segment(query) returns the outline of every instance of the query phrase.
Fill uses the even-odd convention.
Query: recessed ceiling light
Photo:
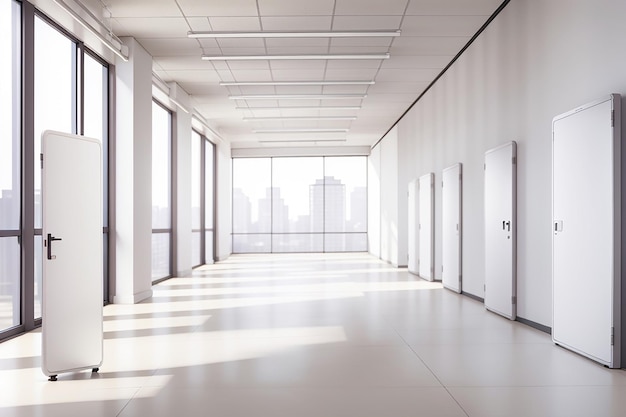
[[[188,31],[188,37],[193,38],[317,38],[321,37],[324,38],[328,37],[332,38],[341,37],[395,37],[400,36],[401,30],[371,30],[365,31],[351,30],[345,31],[252,31],[238,32],[216,31]]]
[[[258,121],[256,122],[271,121],[317,121],[315,120],[324,121],[330,121],[337,120],[335,121],[348,120],[355,120],[358,118],[355,116],[308,116],[306,117],[244,117],[242,120],[251,122]]]
[[[319,128],[321,129],[314,128],[309,129],[265,129],[253,130],[253,133],[345,133],[349,131],[349,129],[327,129]]]
[[[289,81],[277,82],[273,81],[269,82],[220,82],[219,85],[222,86],[315,86],[338,85],[374,85],[375,81],[370,81]]]
[[[314,100],[337,99],[363,99],[368,96],[364,94],[358,95],[351,95],[343,94],[345,95],[327,94],[284,94],[280,95],[276,95],[233,95],[229,96],[229,99],[236,100],[242,100],[267,99],[271,100],[288,99],[299,99]]]
[[[390,57],[389,53],[380,53],[378,54],[316,54],[294,55],[215,55],[202,55],[202,60],[217,61],[227,61],[258,60],[378,60],[387,59]]]
[[[305,106],[299,107],[293,106],[291,107],[287,106],[282,107],[235,107],[236,110],[248,110],[252,111],[265,110],[330,110],[334,111],[347,110],[360,110],[362,106]]]

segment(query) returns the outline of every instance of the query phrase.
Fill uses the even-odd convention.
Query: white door
[[[408,257],[407,261],[408,267],[408,271],[417,275],[419,274],[419,268],[418,264],[419,260],[418,245],[419,229],[419,214],[418,207],[419,187],[419,183],[417,179],[413,179],[408,186]]]
[[[620,96],[614,95],[556,117],[553,121],[553,320],[552,334],[554,342],[591,358],[610,367],[620,367],[620,338],[619,317],[620,295],[619,287],[620,275],[620,177],[620,134],[613,121],[614,114],[619,119]]]
[[[487,309],[512,320],[516,318],[516,142],[511,142],[485,152],[485,215],[484,219],[485,235],[485,295],[484,302]]]
[[[461,263],[462,261],[462,227],[461,223],[462,181],[461,172],[462,168],[461,164],[456,164],[445,169],[442,175],[442,278],[443,286],[459,293],[462,291]]]
[[[102,310],[103,291],[102,282],[103,243],[102,226],[101,158],[100,141],[57,132],[45,131],[42,137],[42,166],[43,252],[42,371],[49,376],[75,370],[100,367],[103,355]]]
[[[433,249],[434,235],[434,219],[433,212],[434,200],[433,196],[434,190],[434,174],[431,173],[420,176],[419,181],[419,240],[418,244],[419,248],[419,276],[427,280],[434,281],[434,253]]]

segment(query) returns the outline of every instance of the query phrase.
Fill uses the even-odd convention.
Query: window
[[[214,259],[214,210],[215,196],[214,191],[215,145],[205,138],[204,143],[204,213],[205,217],[204,222],[204,263],[213,263]]]
[[[233,253],[261,252],[338,252],[367,250],[367,161],[365,157],[355,157],[237,158],[233,160]]]
[[[0,62],[0,79],[4,80],[0,87],[0,332],[21,324],[20,245],[21,177],[21,84],[20,80],[21,44],[21,12],[19,4],[13,1],[0,3],[0,53],[3,58]]]
[[[197,266],[203,264],[202,249],[202,191],[202,147],[203,143],[201,135],[192,130],[191,145],[191,190],[192,212],[191,220],[192,234],[192,266]]]
[[[172,119],[171,112],[153,100],[152,109],[152,282],[171,276],[171,242],[172,238],[171,221],[172,217],[171,202],[171,167]]]

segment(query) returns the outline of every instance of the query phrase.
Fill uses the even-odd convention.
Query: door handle
[[[50,260],[56,259],[56,255],[52,255],[52,242],[55,241],[60,241],[63,239],[52,236],[49,232],[47,235],[47,259]]]
[[[504,221],[503,219],[502,224],[502,228],[508,232],[510,232],[511,221]]]

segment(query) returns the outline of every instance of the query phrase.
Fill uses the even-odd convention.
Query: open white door
[[[554,342],[613,368],[620,368],[621,242],[621,170],[620,95],[612,95],[553,118],[553,321],[552,334]]]
[[[442,282],[443,286],[456,292],[461,293],[462,287],[461,267],[462,257],[462,226],[461,222],[462,196],[462,181],[461,164],[456,164],[443,170],[442,181]]]
[[[485,295],[484,302],[487,309],[512,320],[516,319],[516,146],[516,142],[511,142],[485,152],[485,219]]]
[[[103,356],[102,306],[103,294],[102,280],[103,244],[102,229],[101,146],[98,140],[57,132],[46,131],[42,136],[42,170],[43,250],[42,371],[54,381],[57,374],[91,368],[95,370],[101,365]]]
[[[417,179],[410,181],[408,187],[408,256],[407,263],[409,272],[418,275],[419,273],[419,254],[418,250],[419,226],[419,214],[418,207],[419,187],[419,183]]]
[[[430,281],[434,281],[434,253],[433,249],[434,243],[434,217],[433,213],[434,209],[434,174],[430,173],[421,176],[419,179],[419,243],[419,270],[418,274],[422,278]]]

